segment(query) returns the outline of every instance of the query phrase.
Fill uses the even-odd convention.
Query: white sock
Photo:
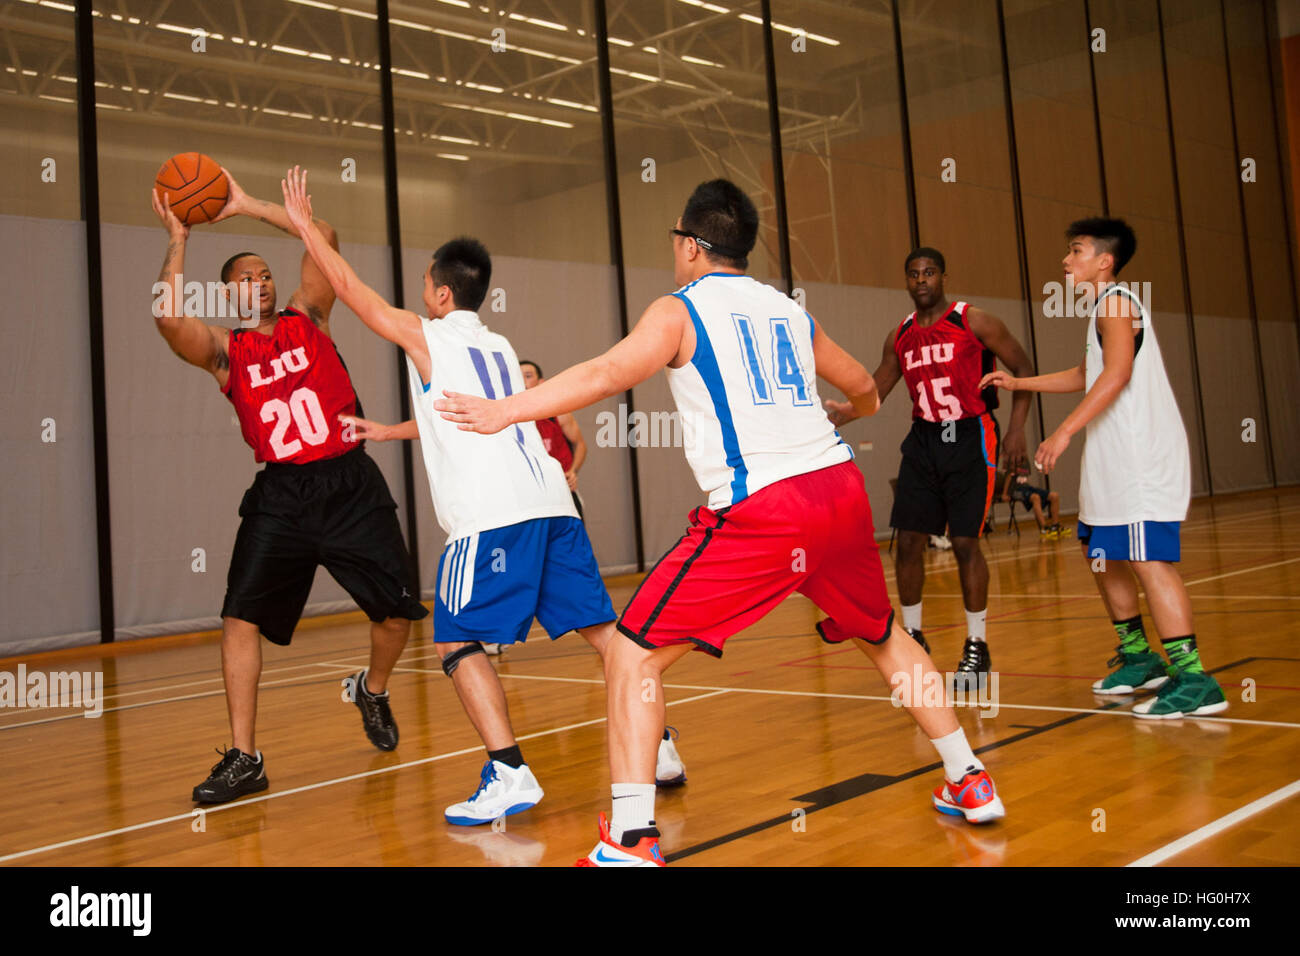
[[[968,637],[977,642],[984,642],[986,633],[986,624],[987,608],[976,612],[966,611],[967,629]]]
[[[610,836],[616,842],[620,842],[625,831],[654,827],[654,809],[656,790],[655,784],[614,783],[611,787],[612,803],[612,818],[610,822]]]
[[[903,621],[904,628],[915,631],[922,629],[922,605],[919,601],[916,605],[902,605]]]
[[[931,741],[943,761],[946,778],[951,782],[957,783],[968,773],[977,772],[983,769],[983,765],[974,754],[970,747],[963,730],[959,727],[955,732]]]

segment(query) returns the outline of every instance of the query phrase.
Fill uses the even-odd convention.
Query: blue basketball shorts
[[[1092,526],[1079,521],[1077,525],[1077,537],[1083,542],[1090,557],[1103,557],[1108,560],[1180,562],[1180,522],[1142,521],[1129,524]]]
[[[600,575],[585,528],[579,519],[565,516],[535,519],[467,536],[447,543],[437,568],[438,590],[434,608],[434,642],[479,642],[507,644],[525,641],[535,616],[553,640],[572,630],[613,621],[616,616]]]

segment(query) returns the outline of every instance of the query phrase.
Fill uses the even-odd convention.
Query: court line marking
[[[246,806],[338,784],[366,778],[481,751],[485,748],[480,745],[389,766],[305,785],[256,797],[210,806],[196,807],[187,812],[41,846],[0,856],[1,863],[96,840],[142,830],[169,823],[193,819],[195,810],[202,810],[204,815]],[[516,741],[533,739],[605,722],[605,716],[519,736]],[[720,689],[712,692],[666,702],[666,705],[682,704],[725,694],[729,689]]]
[[[103,708],[98,716],[93,718],[86,718],[86,712],[84,708],[73,713],[22,722],[0,723],[0,731],[14,728],[74,719],[100,719],[104,714],[173,702],[177,702],[221,695],[225,695],[225,687],[215,690]],[[259,688],[293,683],[311,675],[302,675],[298,677],[258,683]],[[168,690],[166,686],[157,690]],[[339,668],[343,665],[333,665]]]
[[[1185,582],[1185,586],[1191,586],[1240,575],[1300,562],[1300,557],[1238,570]]]
[[[1206,518],[1199,518],[1195,521],[1182,523],[1182,530],[1189,528],[1200,528],[1228,522],[1237,522],[1243,520],[1256,520],[1262,517],[1279,517],[1300,512],[1300,508],[1275,508],[1259,511],[1244,512],[1239,515],[1212,515]]]
[[[893,698],[887,696],[738,687],[732,686],[690,685],[663,683],[665,689],[733,692],[788,696],[859,700],[878,702],[891,702]],[[999,709],[1025,710],[1038,710],[1077,714],[1097,714],[1126,716],[1136,720],[1128,710],[1107,710],[1047,705],[1017,704],[998,702]],[[1219,723],[1233,723],[1251,726],[1272,726],[1300,730],[1300,722],[1269,721],[1245,718],[1225,718],[1213,716],[1182,718],[1190,720],[1209,720]],[[605,684],[604,678],[581,678],[526,674],[497,673],[500,678],[574,683]],[[393,671],[434,674],[442,673],[441,669],[436,670],[398,665]],[[985,709],[977,706],[954,705],[966,709]],[[1165,721],[1152,721],[1149,723],[1165,723]]]
[[[1300,793],[1300,779],[1245,805],[1128,864],[1127,867],[1152,867],[1162,863],[1203,841],[1263,811]]]
[[[884,696],[823,692],[797,691],[739,687],[716,687],[705,685],[687,685],[663,683],[664,689],[703,690],[719,690],[741,693],[889,702],[894,698]],[[1124,716],[1137,721],[1128,710],[1106,710],[1046,705],[1015,704],[999,702],[998,709],[1049,711],[1076,714],[1090,714]],[[1191,717],[1183,719],[1212,721],[1216,723],[1233,723],[1256,726],[1270,726],[1294,729],[1300,729],[1300,723],[1258,720],[1243,718],[1225,718],[1213,717]],[[561,677],[498,673],[500,678],[580,683],[604,683],[603,679]],[[953,705],[960,709],[970,709],[981,710],[986,708],[973,705]],[[1153,721],[1149,723],[1173,723],[1173,721]]]
[[[105,700],[115,700],[131,696],[168,691],[186,687],[215,683],[222,683],[224,688],[224,677],[214,677],[206,679],[162,685],[154,687],[103,695]],[[297,670],[306,670],[316,666],[318,662],[310,662],[302,664],[264,669],[261,675],[276,674]]]
[[[1191,599],[1232,601],[1239,600],[1300,600],[1300,595],[1243,594],[1188,594]],[[1050,597],[1064,599],[1098,597],[1097,592],[1087,593],[1036,594],[989,591],[989,598],[1001,598],[1041,600]],[[931,593],[927,591],[924,595],[925,600],[932,598],[954,599],[965,597],[959,593]]]

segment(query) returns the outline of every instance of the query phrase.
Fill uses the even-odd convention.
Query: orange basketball
[[[194,151],[175,155],[165,162],[159,170],[155,182],[155,191],[160,199],[167,193],[172,211],[183,224],[190,225],[207,222],[220,213],[229,196],[228,182],[219,164],[206,155]]]

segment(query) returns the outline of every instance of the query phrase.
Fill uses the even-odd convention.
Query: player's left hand
[[[440,412],[443,419],[457,423],[460,430],[476,432],[482,434],[493,434],[499,432],[510,424],[510,420],[504,411],[500,400],[491,400],[478,396],[443,390],[444,398],[435,402],[435,409]]]
[[[1003,465],[1005,470],[1012,471],[1024,465],[1027,461],[1027,445],[1024,429],[1012,429],[1003,443]]]
[[[827,399],[824,404],[828,412],[828,418],[835,427],[842,426],[856,417],[856,412],[852,404],[848,401],[840,402],[831,399]]]
[[[227,201],[218,214],[210,220],[213,224],[246,212],[248,197],[230,173],[225,167],[220,167],[227,180],[229,193]]]
[[[1058,430],[1046,439],[1037,449],[1035,455],[1035,464],[1043,474],[1049,474],[1054,468],[1057,461],[1067,448],[1070,442],[1070,438]]]
[[[282,181],[282,190],[284,198],[284,207],[290,223],[297,229],[300,235],[304,233],[313,220],[311,198],[306,189],[307,172],[296,166],[286,172],[286,179]]]
[[[577,474],[574,470],[570,469],[565,472],[566,479],[569,489],[572,491],[576,491],[577,487]]]

